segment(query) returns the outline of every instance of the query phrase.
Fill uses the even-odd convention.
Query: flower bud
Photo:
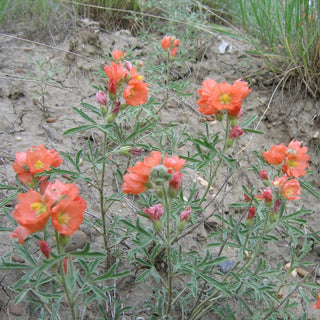
[[[104,106],[108,105],[107,104],[107,96],[105,92],[101,90],[96,94],[96,102]]]
[[[191,208],[189,205],[184,211],[180,213],[180,221],[184,221],[189,219],[191,212]]]
[[[132,68],[132,63],[130,61],[126,61],[125,63],[125,67],[129,72]]]
[[[267,187],[263,192],[262,194],[265,201],[265,204],[268,206],[272,206],[273,200],[273,196],[271,187]]]
[[[153,226],[155,230],[155,231],[160,232],[162,228],[162,222],[161,218],[163,214],[163,208],[161,204],[157,204],[153,206],[143,210],[143,212],[149,215],[151,220],[152,220]]]
[[[178,191],[180,189],[182,182],[183,174],[179,171],[175,172],[174,172],[170,181],[169,182],[170,188],[171,186],[171,190],[176,191]]]
[[[277,199],[275,202],[274,206],[273,208],[275,213],[278,214],[279,210],[281,206],[282,202],[281,200]]]
[[[172,175],[168,173],[168,169],[164,166],[163,165],[159,165],[159,166],[154,167],[151,169],[149,177],[150,177],[150,181],[155,185],[157,186],[161,186],[164,182],[170,180],[170,179],[172,176]]]
[[[50,256],[51,249],[46,241],[43,241],[39,240],[39,246],[42,253],[48,260]]]
[[[240,126],[236,125],[234,125],[231,129],[229,133],[229,139],[233,139],[238,137],[242,135],[244,132]]]
[[[248,219],[253,219],[255,216],[256,212],[256,208],[255,207],[251,207],[249,208]]]
[[[264,180],[269,180],[268,177],[268,175],[265,169],[261,169],[259,173],[260,178]]]

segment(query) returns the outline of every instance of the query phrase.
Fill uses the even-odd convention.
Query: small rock
[[[52,123],[56,121],[56,118],[52,117],[48,117],[46,120],[47,123]]]
[[[303,127],[301,127],[300,130],[301,133],[306,133],[306,129]]]
[[[69,244],[65,249],[66,252],[74,251],[78,249],[82,249],[85,245],[87,241],[87,235],[82,231],[78,230],[71,235],[71,239]]]
[[[15,142],[16,141],[18,142],[22,140],[22,137],[20,136],[16,136],[15,138]]]
[[[14,305],[13,304],[9,306],[9,313],[15,316],[20,316],[22,315],[24,310],[23,303],[18,303],[20,304]]]
[[[25,263],[25,261],[21,256],[16,253],[13,253],[12,256],[12,261],[18,263]]]
[[[219,264],[218,263],[218,267],[220,271],[221,272],[225,274],[227,273],[234,267],[235,263],[234,261],[230,260],[225,260],[225,261]]]
[[[318,131],[316,132],[312,135],[312,138],[315,139],[319,138],[320,132]]]

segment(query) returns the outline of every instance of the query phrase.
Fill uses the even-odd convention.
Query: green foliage
[[[320,6],[319,1],[311,0],[290,0],[286,1],[270,0],[254,1],[238,0],[233,2],[233,17],[242,26],[249,36],[249,42],[253,44],[255,48],[254,53],[262,57],[265,61],[269,69],[284,79],[283,84],[291,79],[298,81],[299,86],[303,85],[310,94],[315,97],[319,95],[319,76],[320,70],[319,57],[320,35],[320,26],[319,22]]]

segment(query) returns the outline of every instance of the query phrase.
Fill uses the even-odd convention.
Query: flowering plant
[[[152,280],[154,284],[145,305],[146,318],[155,319],[200,319],[209,313],[211,317],[234,318],[267,319],[271,317],[284,317],[290,314],[290,298],[297,289],[306,297],[305,288],[312,286],[307,276],[295,284],[290,279],[293,270],[306,264],[302,259],[312,248],[307,240],[298,254],[292,245],[289,271],[264,259],[270,243],[280,242],[287,236],[295,246],[305,235],[298,227],[305,223],[304,216],[313,212],[303,207],[291,213],[305,191],[318,196],[308,183],[303,181],[309,167],[308,149],[299,141],[293,140],[287,145],[280,143],[263,152],[255,152],[258,164],[253,164],[251,177],[255,184],[248,186],[231,183],[232,178],[238,179],[240,159],[234,157],[244,134],[262,132],[251,127],[257,116],[244,120],[243,102],[252,90],[246,81],[239,79],[230,84],[206,78],[199,89],[198,111],[208,119],[215,119],[221,130],[212,131],[207,121],[196,135],[190,130],[175,131],[175,125],[161,125],[161,111],[167,107],[173,90],[178,95],[184,87],[173,82],[170,76],[179,56],[180,40],[167,34],[158,45],[161,64],[156,82],[145,83],[141,74],[143,63],[129,59],[130,55],[120,50],[112,51],[112,60],[103,67],[103,84],[95,87],[96,92],[94,104],[82,103],[82,108],[72,108],[85,123],[66,130],[64,136],[84,134],[94,131],[102,137],[100,144],[87,138],[87,146],[78,151],[76,155],[49,150],[42,145],[32,147],[25,152],[17,152],[12,167],[17,175],[18,187],[13,187],[17,192],[10,199],[18,198],[14,210],[9,216],[16,226],[11,232],[11,238],[18,238],[14,248],[25,260],[27,264],[13,263],[9,256],[0,264],[2,269],[26,269],[26,275],[13,288],[18,294],[15,301],[19,302],[29,293],[50,316],[58,313],[64,293],[73,320],[84,318],[87,310],[80,307],[94,302],[101,317],[118,319],[130,309],[122,298],[118,301],[116,294],[121,279],[130,275],[137,282]],[[68,249],[69,243],[82,226],[94,230],[103,241],[96,251],[91,251],[89,241],[82,248]],[[165,96],[159,104],[151,95],[161,79]],[[116,214],[115,205],[121,208],[132,208],[133,215]],[[42,260],[29,252],[35,246],[40,250]],[[108,172],[114,173],[115,186],[110,186]],[[90,191],[86,200],[82,195],[84,184]],[[284,289],[289,293],[284,297],[280,294]],[[183,152],[183,145],[187,145],[191,148]],[[317,301],[311,308],[319,308]],[[68,170],[59,167],[67,164]],[[145,72],[150,72],[147,62]],[[226,196],[232,193],[232,201]],[[235,193],[242,198],[237,200]]]

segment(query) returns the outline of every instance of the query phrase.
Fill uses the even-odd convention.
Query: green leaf
[[[258,115],[253,115],[252,117],[242,124],[240,125],[243,130],[252,123],[258,118]]]
[[[219,155],[234,171],[235,169],[235,167],[233,163],[237,160],[232,158],[231,158],[221,153]]]
[[[242,128],[244,132],[249,132],[259,134],[264,134],[264,131],[254,129],[248,128]]]
[[[69,252],[70,255],[75,256],[79,256],[82,258],[86,257],[89,258],[89,257],[94,258],[106,257],[106,252],[91,252],[89,251],[90,247],[90,243],[88,241],[83,249],[84,250],[80,250]]]
[[[81,103],[82,106],[88,109],[94,113],[100,116],[102,116],[102,114],[99,108],[96,107],[90,104],[86,103]]]
[[[148,269],[141,273],[135,280],[136,284],[137,283],[141,281],[144,280],[149,276],[151,272],[151,268],[149,269]]]
[[[1,189],[4,190],[17,190],[20,188],[13,186],[5,185],[0,183],[0,191]]]
[[[1,257],[2,263],[0,265],[0,270],[18,270],[32,269],[34,267],[29,265],[24,264],[14,263],[9,263],[5,261],[3,257]]]
[[[95,125],[97,125],[97,122],[93,119],[80,109],[73,107],[72,108],[73,110],[77,112],[80,116],[91,123]]]
[[[18,191],[16,192],[7,198],[4,199],[0,204],[0,208],[3,207],[8,203],[15,199],[18,193],[19,193]]]
[[[302,188],[304,189],[310,193],[314,196],[319,199],[320,198],[320,194],[309,185],[309,184],[302,181],[299,181]]]
[[[77,127],[66,130],[63,134],[65,136],[70,135],[81,132],[94,128],[98,127],[95,125],[83,125],[78,127]]]
[[[102,281],[114,279],[121,278],[127,276],[131,274],[131,271],[129,270],[124,271],[116,273],[112,273],[115,271],[115,268],[111,267],[111,268],[107,273],[97,277],[91,280],[91,281],[95,282],[98,281]],[[115,267],[117,267],[117,264],[114,264]]]
[[[228,206],[231,208],[248,207],[249,204],[247,203],[232,203]]]

